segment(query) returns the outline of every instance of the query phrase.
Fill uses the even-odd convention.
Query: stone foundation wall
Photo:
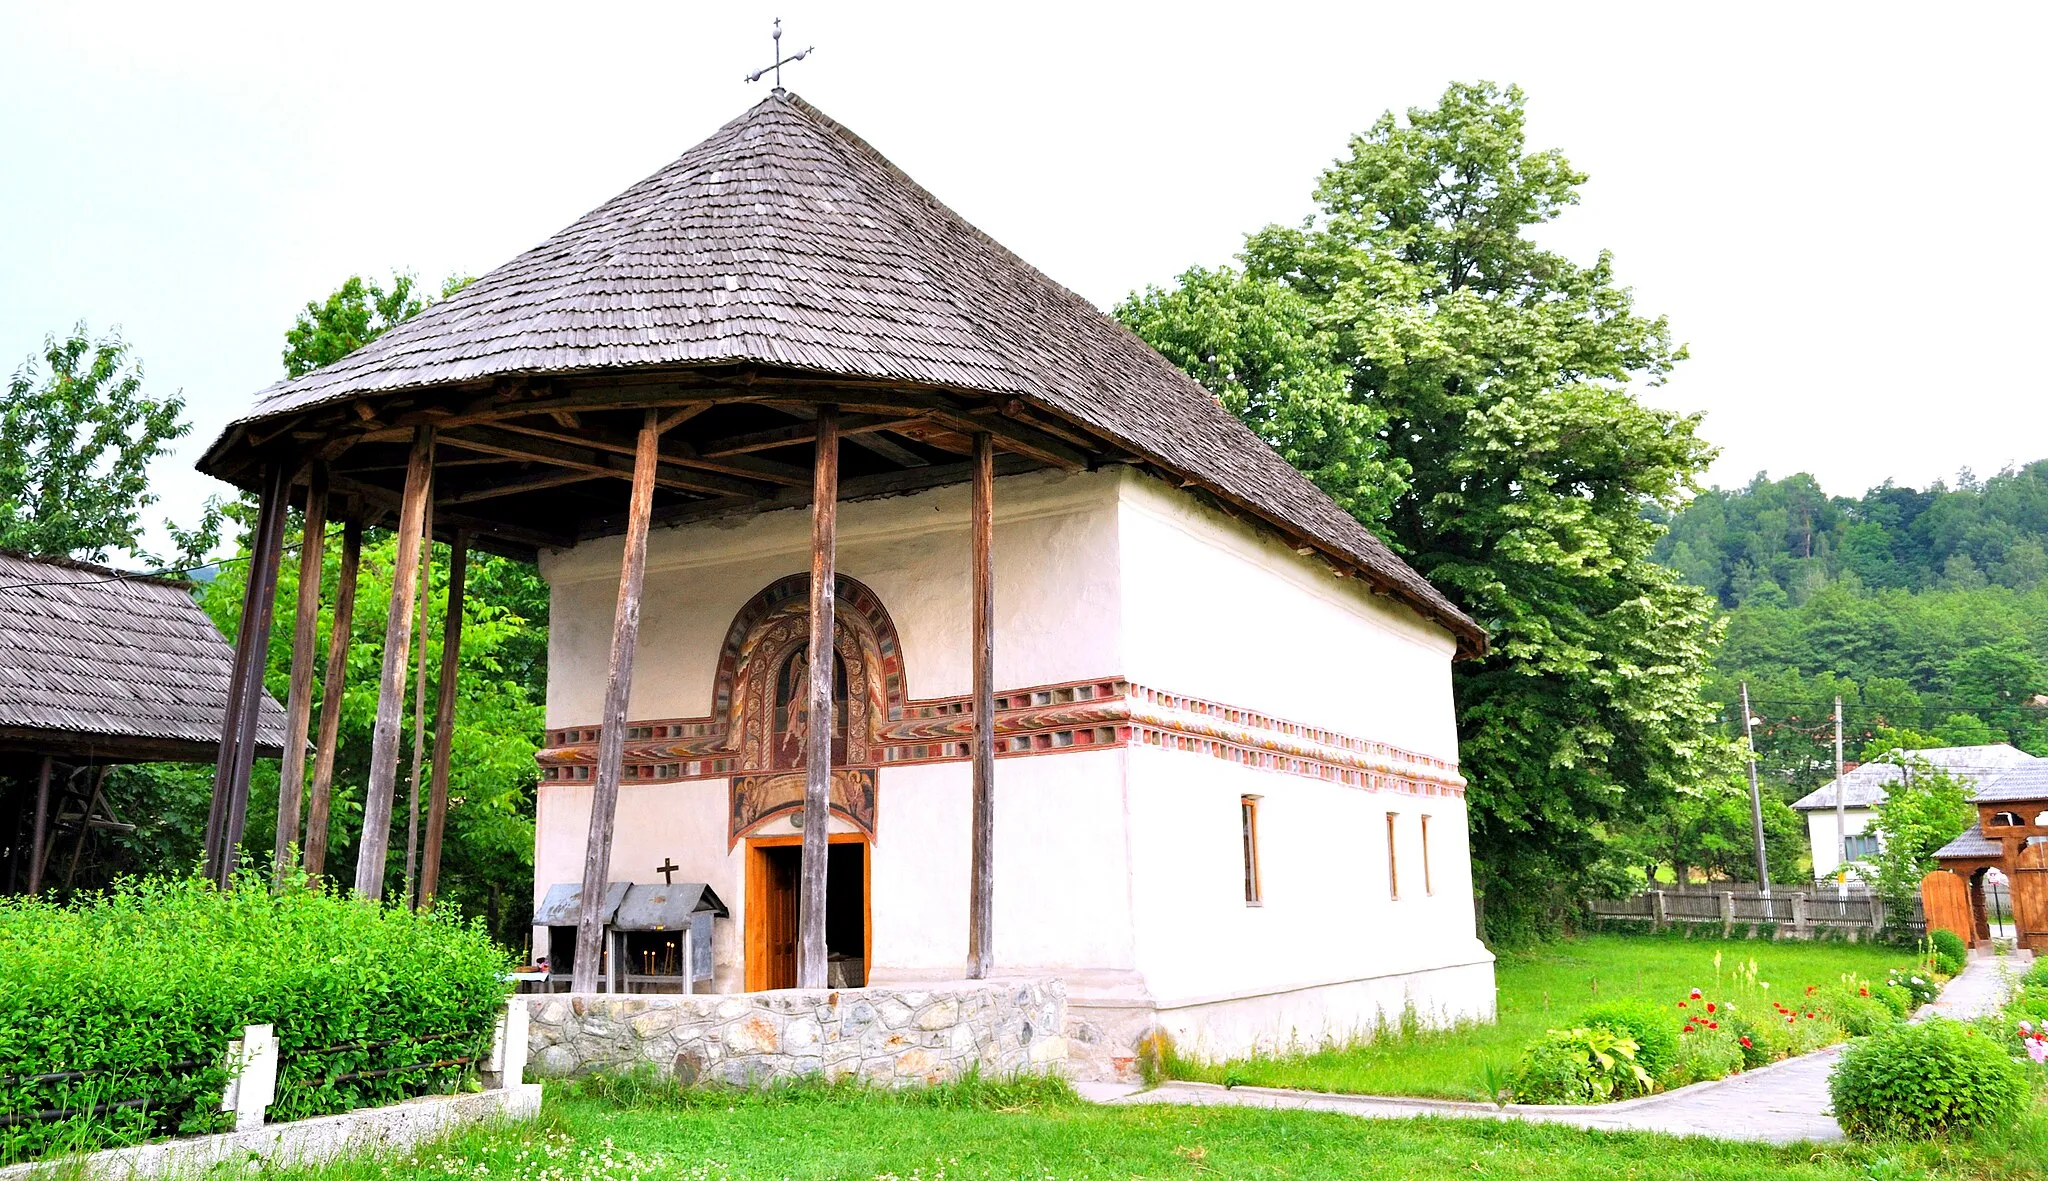
[[[561,1077],[651,1067],[685,1084],[710,1083],[762,1086],[814,1074],[833,1080],[854,1078],[889,1086],[948,1082],[977,1068],[985,1078],[1052,1071],[1068,1057],[1066,987],[1061,979],[1049,978],[962,982],[897,989],[786,990],[741,994],[536,995],[529,997],[529,1070],[537,1075]]]

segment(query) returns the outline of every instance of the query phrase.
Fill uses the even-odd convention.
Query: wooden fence
[[[1652,890],[1626,898],[1589,900],[1586,905],[1592,918],[1605,922],[1640,923],[1656,931],[1675,927],[1720,927],[1724,938],[1740,934],[1753,937],[1767,930],[1774,938],[1809,939],[1836,936],[1854,940],[1873,937],[1889,924],[1883,900],[1866,890],[1852,888],[1846,895],[1827,885],[1795,890],[1777,889],[1767,898],[1750,885],[1724,889]],[[1916,898],[1910,929],[1915,936],[1925,931],[1924,914]]]

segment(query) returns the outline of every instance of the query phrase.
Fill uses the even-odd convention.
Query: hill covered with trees
[[[1966,471],[1955,481],[1916,489],[1887,482],[1857,497],[1829,496],[1810,475],[1756,479],[1738,490],[1708,490],[1671,518],[1654,556],[1721,600],[1728,624],[1709,685],[1733,733],[1739,733],[1738,683],[1747,679],[1761,727],[1757,737],[1764,768],[1789,799],[1832,777],[1832,698],[1843,696],[1848,758],[1873,757],[1895,746],[1960,745],[2005,741],[2048,755],[2048,710],[2035,700],[2048,691],[2048,459],[1980,480]]]

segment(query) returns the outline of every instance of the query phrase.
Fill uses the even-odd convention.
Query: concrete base
[[[1222,996],[1154,999],[1134,972],[1114,981],[1069,976],[1068,1014],[1069,1074],[1077,1080],[1130,1081],[1137,1077],[1138,1042],[1154,1030],[1166,1032],[1180,1056],[1211,1061],[1257,1054],[1270,1054],[1372,1037],[1381,1029],[1399,1024],[1410,1010],[1424,1027],[1442,1028],[1464,1021],[1490,1021],[1494,1013],[1495,990],[1492,957],[1477,962],[1374,977]]]
[[[538,1113],[543,1092],[540,1084],[520,1084],[512,1087],[447,1096],[426,1096],[395,1105],[260,1127],[255,1129],[111,1149],[79,1157],[24,1163],[0,1169],[0,1181],[26,1181],[30,1177],[57,1174],[86,1181],[198,1176],[224,1163],[243,1168],[260,1159],[265,1172],[287,1166],[320,1164],[347,1153],[361,1151],[400,1152],[466,1125],[493,1120],[527,1120]]]

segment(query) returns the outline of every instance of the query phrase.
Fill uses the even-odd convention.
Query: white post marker
[[[234,1113],[236,1131],[250,1131],[264,1126],[266,1108],[275,1100],[278,1060],[277,1045],[272,1024],[245,1026],[242,1038],[229,1042],[226,1064],[231,1076],[225,1089],[220,1110]]]
[[[529,1013],[526,997],[516,994],[508,997],[505,1009],[499,1014],[489,1058],[484,1066],[485,1084],[488,1089],[505,1089],[521,1086],[528,1053]]]

